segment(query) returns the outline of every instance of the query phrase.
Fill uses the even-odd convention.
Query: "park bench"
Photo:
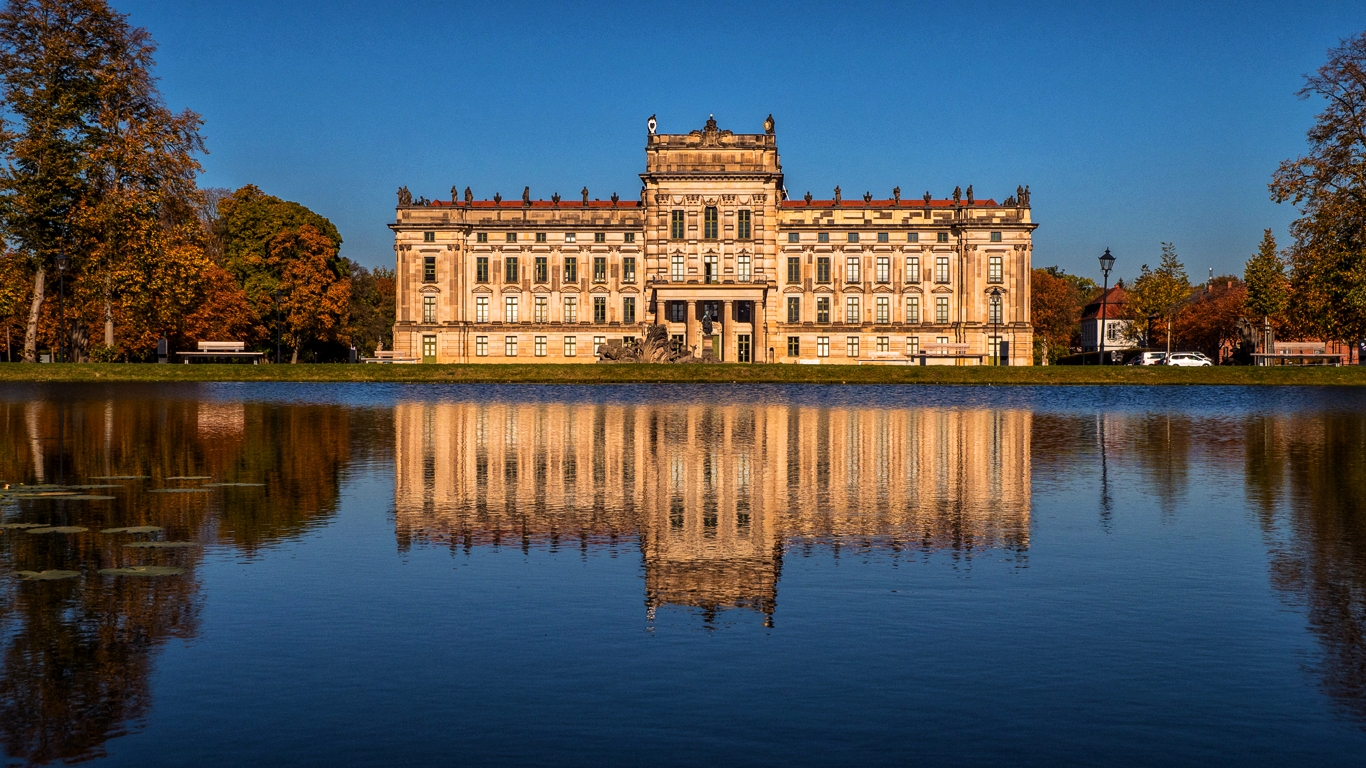
[[[233,341],[201,341],[196,344],[197,350],[176,353],[182,363],[187,364],[196,361],[200,362],[226,360],[235,362],[242,361],[257,364],[265,357],[264,353],[247,351],[245,342]]]
[[[385,364],[415,364],[420,361],[416,358],[405,356],[394,350],[375,350],[373,357],[362,358],[362,362],[366,363]]]

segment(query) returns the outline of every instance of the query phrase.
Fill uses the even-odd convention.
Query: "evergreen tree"
[[[1191,294],[1191,289],[1188,277],[1173,244],[1163,242],[1162,247],[1162,259],[1158,268],[1151,271],[1147,264],[1142,265],[1140,274],[1129,291],[1129,310],[1132,315],[1131,333],[1151,334],[1152,329],[1148,327],[1149,317],[1161,317],[1167,340],[1167,352],[1171,353],[1172,327],[1175,317]]]
[[[1246,262],[1244,279],[1247,289],[1245,305],[1248,312],[1267,323],[1273,318],[1280,318],[1287,308],[1289,300],[1287,279],[1285,273],[1285,264],[1278,251],[1272,230],[1266,229],[1258,253]]]

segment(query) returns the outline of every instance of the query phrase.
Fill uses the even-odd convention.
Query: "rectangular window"
[[[800,297],[788,297],[786,301],[787,313],[787,323],[800,323]]]
[[[577,322],[577,297],[569,296],[564,298],[563,313],[563,323],[573,323]]]
[[[635,243],[635,232],[628,232],[623,234],[623,239],[625,243]]]
[[[514,323],[518,322],[519,308],[519,298],[515,296],[505,296],[505,318],[504,322],[509,323]]]
[[[436,281],[436,261],[435,257],[428,256],[423,258],[423,282],[428,283],[432,283]]]
[[[593,282],[598,283],[604,283],[607,279],[607,257],[595,256],[593,259]]]
[[[890,337],[885,336],[881,336],[876,338],[876,351],[881,352],[890,352]]]
[[[860,351],[860,340],[858,336],[848,336],[846,339],[846,356],[850,358],[855,358],[859,357]]]
[[[710,206],[705,208],[704,213],[704,239],[713,240],[718,238],[719,234],[719,221],[718,208]]]
[[[948,232],[938,232],[935,240],[939,243],[948,243]]]
[[[510,233],[506,233],[506,242],[513,243],[517,242],[517,233],[513,232],[508,232]]]
[[[623,281],[629,283],[634,283],[636,280],[636,257],[623,257],[622,262]]]
[[[547,357],[547,336],[536,336],[534,339],[534,356],[539,357]]]
[[[935,283],[948,283],[950,280],[949,257],[945,256],[936,256],[935,273]]]
[[[885,232],[879,232],[877,235],[877,239],[878,243],[889,243],[889,233]]]
[[[908,235],[907,242],[914,243],[919,243],[919,232],[909,232]]]
[[[535,234],[535,242],[540,243],[547,243],[547,234],[544,232],[539,232]]]
[[[945,336],[941,336],[936,338],[936,343],[941,344],[945,344],[949,343],[949,337]]]
[[[479,243],[488,243],[488,232],[480,232],[476,234],[476,241]]]
[[[796,336],[789,336],[787,339],[787,356],[792,357],[800,357],[800,337]]]
[[[829,233],[824,232],[820,232],[818,235],[818,243],[829,243]]]
[[[567,283],[575,283],[578,281],[577,274],[577,257],[567,255],[564,259],[564,281]]]
[[[428,243],[435,242],[435,232],[423,232],[423,241]]]
[[[918,256],[907,256],[905,259],[905,281],[909,283],[917,283],[921,281],[920,270],[920,260]]]
[[[860,309],[860,299],[856,296],[846,296],[846,315],[845,322],[851,324],[861,324]]]
[[[636,309],[636,297],[627,296],[623,298],[623,309],[622,322],[626,324],[631,324],[635,323]]]
[[[505,336],[505,357],[517,357],[517,346],[518,336]]]
[[[936,323],[941,324],[947,324],[949,321],[949,297],[939,296],[936,299]]]
[[[906,306],[905,323],[920,323],[920,296],[908,296],[906,299]]]
[[[535,258],[534,266],[535,270],[534,277],[535,281],[539,283],[545,283],[549,281],[548,262],[548,257],[543,256],[539,256]]]
[[[669,319],[672,322],[680,323],[686,321],[686,312],[687,306],[685,302],[677,301],[668,303]]]
[[[593,353],[595,356],[599,353],[599,349],[606,341],[606,336],[593,336]]]
[[[436,317],[436,296],[423,296],[423,323],[430,324],[437,322]]]
[[[672,210],[671,214],[670,235],[671,239],[680,240],[685,238],[685,214],[683,210]]]
[[[878,256],[876,262],[876,280],[880,283],[886,283],[890,282],[890,257],[884,256]]]
[[[484,323],[489,321],[489,297],[485,296],[480,296],[476,298],[476,322]]]
[[[831,282],[831,261],[829,257],[822,256],[816,258],[816,283],[827,283]]]
[[[751,211],[747,209],[742,209],[737,212],[737,239],[751,239]]]
[[[545,323],[549,321],[548,314],[548,296],[536,296],[534,299],[534,321],[538,323]]]
[[[488,355],[488,336],[477,336],[475,340],[475,355],[482,357]]]
[[[504,264],[505,268],[505,282],[510,283],[514,283],[518,282],[520,278],[519,265],[519,258],[515,256],[506,256]]]
[[[860,281],[860,265],[861,259],[857,256],[846,257],[846,273],[845,280],[849,283],[856,283]]]
[[[816,302],[816,323],[829,323],[831,320],[831,301],[830,297],[817,297]]]
[[[605,243],[606,241],[605,232],[598,232],[594,234],[594,243]]]
[[[563,340],[564,350],[564,357],[576,357],[576,336],[565,336]]]
[[[751,256],[747,254],[740,254],[737,258],[737,282],[750,282],[752,277],[751,264]]]
[[[799,237],[799,233],[793,232],[788,234],[787,242],[792,243],[799,243],[800,239]]]
[[[884,324],[891,322],[890,313],[890,297],[884,296],[880,296],[876,298],[875,313],[875,322]]]
[[[670,280],[673,282],[683,282],[685,279],[685,258],[683,254],[679,253],[671,254],[670,271]]]
[[[607,299],[603,296],[595,296],[593,299],[593,322],[600,324],[607,322]]]
[[[991,256],[989,259],[989,268],[988,283],[1003,283],[1003,258],[1000,256]]]
[[[830,347],[828,336],[817,336],[817,358],[825,358],[829,357]]]
[[[801,279],[800,257],[787,257],[787,284],[799,284]]]
[[[907,337],[906,344],[907,354],[912,356],[919,355],[919,340],[918,336]]]
[[[576,233],[565,233],[564,238],[564,243],[576,243]]]
[[[481,256],[476,258],[476,272],[475,281],[481,283],[485,283],[489,281],[489,257]]]
[[[1002,241],[1002,233],[998,231],[990,232],[990,242],[998,243]]]
[[[847,242],[851,243],[855,243],[859,242],[859,233],[853,232],[847,233]]]

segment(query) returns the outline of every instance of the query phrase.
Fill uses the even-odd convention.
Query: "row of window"
[[[719,213],[717,207],[707,206],[703,212],[703,239],[712,240],[719,239]],[[752,211],[745,209],[737,210],[736,223],[736,238],[743,240],[752,239]],[[670,222],[670,238],[674,240],[681,240],[686,238],[686,214],[684,210],[676,209],[671,211]]]
[[[874,297],[873,310],[873,322],[880,324],[892,323],[891,297]],[[860,325],[863,321],[861,296],[846,296],[844,322]],[[903,322],[910,324],[921,323],[921,296],[907,296],[905,300],[905,310]],[[832,297],[816,297],[815,322],[823,324],[832,322]],[[935,296],[934,323],[945,324],[950,322],[949,296]],[[802,323],[801,297],[790,296],[786,300],[786,323]],[[988,323],[1002,323],[1002,305],[1000,297],[992,296],[989,300]]]
[[[861,340],[859,336],[847,336],[845,340],[845,353],[847,357],[856,358],[860,356]],[[816,357],[825,358],[830,356],[831,341],[829,336],[817,336],[816,341]],[[797,358],[801,356],[801,337],[795,336],[788,336],[786,345],[788,357]],[[917,355],[920,351],[920,339],[916,336],[910,336],[905,339],[907,355]],[[891,343],[891,336],[880,336],[875,338],[875,351],[883,353],[890,351]],[[949,342],[949,337],[942,336],[937,338],[937,342],[943,344]]]
[[[949,232],[936,232],[935,243],[949,243]],[[875,239],[879,243],[890,243],[890,232],[878,232]],[[847,232],[846,237],[848,243],[860,243],[860,232]],[[817,232],[817,243],[830,243],[830,232]],[[990,242],[998,243],[1003,241],[1002,232],[994,231],[989,233]],[[801,242],[800,233],[796,232],[789,232],[786,242],[797,243]],[[919,243],[920,232],[908,232],[906,242]]]
[[[504,238],[507,243],[519,243],[519,232],[504,232]],[[476,237],[476,243],[489,243],[489,232],[477,232]],[[593,233],[593,243],[606,243],[606,232],[601,232]],[[534,236],[535,243],[548,243],[547,233],[538,231]],[[577,233],[564,233],[564,243],[577,243]],[[623,237],[625,243],[635,243],[636,232],[624,232]],[[435,232],[424,232],[424,242],[435,242]]]
[[[850,256],[845,259],[845,282],[856,283],[861,281],[862,257]],[[937,283],[950,283],[950,256],[935,257],[933,280]],[[875,259],[875,281],[879,283],[891,283],[891,257],[880,256]],[[832,261],[831,257],[817,256],[815,282],[820,283],[831,283]],[[990,256],[988,263],[988,283],[1003,283],[1003,256]],[[905,282],[920,282],[920,256],[905,256]],[[787,257],[787,284],[797,284],[801,283],[801,257]]]
[[[544,357],[548,355],[548,348],[549,340],[547,336],[534,336],[533,341],[533,355],[537,357]],[[564,357],[576,357],[578,349],[577,336],[564,336],[562,340]],[[510,335],[504,338],[504,357],[518,357],[518,337]],[[480,357],[489,356],[489,336],[475,336],[475,355]],[[606,342],[606,336],[593,336],[592,353],[596,355],[599,347]]]
[[[521,317],[521,296],[504,296],[503,323],[518,323]],[[549,323],[549,297],[534,296],[532,321],[536,323]],[[592,300],[592,322],[601,324],[608,322],[607,296],[595,296]],[[562,323],[578,323],[578,296],[565,296],[563,301]],[[633,296],[622,297],[622,309],[621,322],[625,324],[635,324],[637,315],[637,298]],[[477,296],[475,300],[475,322],[486,323],[490,321],[490,296]],[[437,323],[435,297],[424,297],[424,323]]]
[[[716,207],[707,207],[704,212],[703,239],[714,240],[719,238],[719,221]],[[686,223],[684,210],[674,210],[671,215],[670,230],[670,239],[681,240],[686,238]],[[743,209],[737,212],[736,238],[744,240],[752,239],[751,211]],[[505,232],[505,243],[519,243],[519,232]],[[876,237],[877,243],[890,243],[890,232],[877,232]],[[949,232],[936,232],[936,243],[949,243]],[[860,232],[847,232],[846,237],[849,243],[860,243]],[[989,232],[990,242],[1002,243],[1002,231]],[[489,232],[477,232],[476,243],[489,243]],[[817,232],[817,242],[830,243],[830,232]],[[547,243],[547,232],[536,232],[534,236],[535,243]],[[577,243],[577,233],[564,233],[564,243]],[[789,232],[787,242],[797,243],[801,242],[799,232]],[[598,232],[594,234],[594,243],[606,243],[606,233]],[[919,243],[919,232],[909,232],[906,242]],[[423,242],[435,242],[435,232],[423,232]],[[635,243],[635,232],[624,232],[623,236],[626,243]]]
[[[517,256],[506,256],[503,260],[502,270],[504,283],[518,283],[521,278],[522,259]],[[549,257],[537,256],[532,260],[532,278],[535,283],[548,283],[550,279]],[[604,255],[591,259],[591,274],[593,283],[606,283],[608,274],[608,259]],[[475,258],[475,281],[479,283],[490,283],[490,262],[488,257],[480,256]],[[637,258],[628,256],[621,259],[622,282],[635,283],[637,273]],[[563,260],[564,283],[578,282],[578,257],[566,256]],[[423,281],[429,283],[436,282],[436,257],[424,257],[423,270]]]

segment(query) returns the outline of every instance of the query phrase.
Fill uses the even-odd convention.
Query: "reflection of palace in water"
[[[998,547],[1020,552],[1028,548],[1030,485],[1030,415],[1027,411],[850,409],[778,405],[638,405],[620,404],[408,403],[396,407],[396,529],[401,548],[415,541],[466,547],[486,545],[588,547],[625,539],[637,540],[644,554],[647,608],[668,604],[705,608],[746,607],[772,614],[784,548],[794,543],[963,553]]]

